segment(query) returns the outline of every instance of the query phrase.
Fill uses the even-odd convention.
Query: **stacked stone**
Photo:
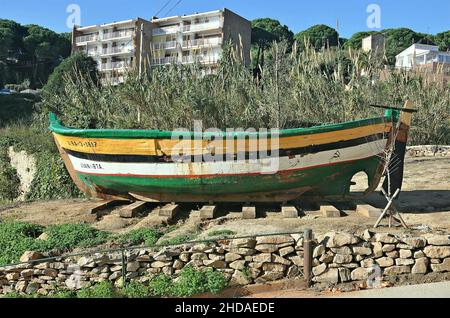
[[[210,243],[180,246],[160,249],[142,249],[126,253],[126,268],[122,269],[122,254],[118,252],[73,258],[63,258],[47,262],[37,263],[44,256],[35,252],[27,252],[20,261],[32,263],[23,265],[0,268],[0,293],[16,292],[30,294],[35,292],[46,295],[58,289],[67,289],[76,290],[103,281],[110,281],[117,286],[123,285],[123,273],[125,273],[127,281],[136,280],[145,283],[161,273],[177,278],[184,267],[190,265],[196,268],[213,268],[223,273],[232,285],[245,285],[275,281],[280,279],[301,277],[304,261],[303,240],[301,235],[279,235],[275,236],[232,240],[224,240]],[[450,272],[450,237],[446,235],[427,235],[420,237],[397,236],[386,233],[373,234],[367,230],[360,233],[344,233],[332,232],[318,236],[313,249],[313,282],[335,283],[366,280],[373,271],[375,266],[381,269],[381,274],[385,276],[408,274],[423,274],[431,272]]]
[[[412,157],[450,157],[450,146],[411,146],[413,147],[408,147],[407,152],[407,156]]]

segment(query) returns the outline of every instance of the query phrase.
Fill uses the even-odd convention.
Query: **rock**
[[[396,248],[397,247],[393,244],[385,244],[382,249],[383,252],[386,253],[394,251]]]
[[[315,247],[313,253],[313,258],[317,258],[320,257],[326,253],[326,249],[324,245],[319,245]]]
[[[245,256],[251,256],[255,254],[257,252],[253,249],[247,248],[235,248],[231,249],[231,252],[237,254]]]
[[[407,259],[397,258],[395,261],[397,266],[401,266],[414,265],[415,263],[416,262],[412,259]]]
[[[284,272],[286,268],[286,265],[275,263],[265,263],[262,265],[262,269],[267,272]]]
[[[26,290],[27,286],[27,282],[25,281],[21,281],[17,282],[17,283],[15,287],[15,291],[19,293],[24,293]]]
[[[187,263],[190,259],[190,254],[188,253],[181,253],[179,257],[179,258],[182,262]]]
[[[359,262],[365,259],[362,255],[356,255],[355,257],[355,261]]]
[[[295,248],[291,246],[287,246],[289,247],[281,248],[279,251],[280,256],[282,256],[283,257],[292,253],[295,252]]]
[[[419,250],[419,251],[414,252],[414,258],[417,259],[424,258],[425,256],[424,252]]]
[[[411,267],[409,266],[391,266],[393,267],[388,267],[384,269],[384,275],[389,276],[393,276],[398,275],[411,273]]]
[[[383,256],[383,253],[382,249],[383,247],[382,243],[378,242],[376,242],[372,244],[373,254],[375,258],[378,258]]]
[[[51,269],[44,269],[42,273],[45,276],[47,276],[55,278],[57,277],[59,272],[57,271],[59,270]]]
[[[448,235],[439,235],[431,234],[426,236],[427,240],[429,245],[441,246],[450,245],[450,236]]]
[[[450,272],[450,258],[445,258],[441,264],[431,264],[431,268],[433,272]]]
[[[421,237],[416,237],[412,238],[402,238],[401,241],[415,249],[422,248],[426,246],[427,245],[427,241],[425,238]]]
[[[333,260],[334,263],[338,264],[342,264],[351,263],[353,259],[352,255],[346,255],[336,254]]]
[[[210,260],[214,260],[225,261],[225,256],[220,254],[209,254],[208,256]]]
[[[347,255],[352,255],[352,249],[350,247],[346,246],[338,248],[331,248],[331,251],[336,254]]]
[[[372,236],[372,232],[367,229],[365,230],[364,231],[362,235],[362,239],[367,242],[369,242],[371,240]]]
[[[9,281],[14,281],[19,279],[20,275],[19,273],[15,272],[11,273],[6,274],[5,278]]]
[[[235,261],[229,264],[229,267],[236,270],[243,270],[245,267],[246,261],[242,260],[238,260],[236,261]]]
[[[441,264],[442,263],[440,259],[431,259],[430,262],[432,264]]]
[[[400,253],[400,258],[404,259],[411,258],[412,256],[412,251],[410,250],[401,249],[399,253]]]
[[[272,254],[268,253],[264,253],[260,254],[253,256],[253,262],[257,262],[262,263],[272,262],[273,259]]]
[[[319,260],[320,262],[327,263],[327,264],[333,262],[334,256],[335,255],[331,252],[327,252],[327,253],[321,256]]]
[[[208,260],[208,256],[207,254],[202,252],[203,253],[196,253],[192,254],[191,259],[192,260],[202,260],[200,261]]]
[[[293,263],[293,264],[297,266],[302,267],[304,266],[304,258],[300,256],[294,256],[289,258]]]
[[[320,283],[328,283],[337,284],[339,281],[339,272],[337,268],[331,268],[326,271],[326,272],[319,276],[315,276],[313,279],[313,281]]]
[[[352,246],[353,254],[360,255],[365,255],[367,256],[372,254],[372,252],[371,248],[367,247],[354,246],[353,248]]]
[[[428,258],[437,258],[441,259],[446,258],[450,256],[450,246],[427,246],[428,247],[425,247],[424,252]]]
[[[429,261],[428,258],[424,257],[416,259],[415,264],[412,269],[412,274],[426,274],[428,270]]]
[[[156,261],[151,264],[152,269],[153,268],[161,268],[165,267],[172,266],[172,262],[164,262],[160,261]]]
[[[243,272],[236,270],[232,276],[230,282],[230,286],[244,286],[252,283],[252,281],[250,277],[246,276]]]
[[[173,264],[173,268],[176,270],[180,270],[184,267],[185,263],[179,260],[175,260]]]
[[[388,257],[382,257],[384,258],[379,258],[375,260],[377,264],[381,267],[389,267],[394,265],[394,260],[392,258]]]
[[[33,276],[34,272],[34,270],[32,269],[28,269],[21,271],[20,275],[25,278],[29,278],[29,277]]]
[[[314,276],[318,276],[324,273],[327,269],[327,265],[323,263],[324,264],[322,264],[318,266],[313,268],[312,271],[314,275]]]
[[[293,237],[289,235],[280,235],[278,236],[259,237],[255,240],[257,241],[257,245],[268,244],[278,245],[278,248],[284,247],[295,244],[295,241]]]
[[[294,265],[290,267],[289,266],[286,276],[286,278],[290,279],[301,275],[301,273],[298,267],[299,266]]]
[[[26,288],[25,292],[28,294],[32,294],[34,293],[41,287],[40,284],[36,283],[37,282],[32,282],[31,284],[30,282]]]
[[[411,246],[406,244],[400,243],[396,245],[396,248],[399,249],[403,249],[410,250],[415,249]]]
[[[252,262],[248,264],[249,268],[257,269],[261,269],[263,264],[263,263],[256,262]]]
[[[26,251],[20,258],[20,262],[25,263],[36,260],[44,258],[43,254],[39,253],[40,252],[30,251]]]
[[[273,253],[278,251],[278,249],[277,245],[271,244],[260,244],[262,245],[258,245],[254,248],[258,251],[262,253]]]
[[[359,266],[359,264],[357,263],[351,263],[347,264],[340,264],[342,267],[351,269],[358,268]]]
[[[226,254],[225,255],[225,261],[229,263],[238,260],[242,259],[242,256],[238,254],[232,253],[228,253]]]
[[[49,235],[48,234],[44,232],[45,233],[43,233],[36,239],[43,241],[47,241],[49,239]]]
[[[398,243],[398,239],[392,235],[387,233],[376,233],[375,236],[374,235],[376,241],[379,242],[387,244],[393,244]]]
[[[266,271],[261,277],[256,280],[256,282],[261,283],[267,282],[270,281],[276,281],[281,279],[284,278],[284,273],[282,272],[276,272]]]
[[[290,265],[293,263],[291,261],[284,258],[280,256],[276,255],[272,255],[272,261],[273,263],[277,263],[289,266]]]
[[[207,244],[197,244],[192,247],[192,252],[204,252],[210,249],[211,247]]]
[[[346,245],[350,245],[359,243],[360,239],[354,235],[347,233],[343,233],[331,232],[324,235],[322,241],[326,243],[326,247],[331,248],[341,247]]]
[[[399,252],[396,250],[394,250],[394,251],[386,253],[386,255],[387,257],[395,259],[399,257]]]
[[[217,260],[204,260],[203,263],[205,266],[218,269],[223,269],[227,267],[227,263],[225,261]]]
[[[84,256],[80,258],[77,263],[80,267],[90,268],[94,268],[96,266],[94,261],[92,257],[88,257]]]
[[[140,263],[138,262],[128,262],[126,268],[127,272],[134,272],[138,271],[140,267]]]
[[[241,239],[233,240],[231,243],[231,247],[236,248],[247,248],[254,249],[256,245],[257,241],[255,239],[251,239],[250,238],[246,239]]]
[[[355,281],[366,280],[367,280],[371,272],[371,270],[367,268],[364,268],[360,267],[355,269],[351,272],[351,280]]]
[[[350,269],[346,268],[340,268],[338,269],[340,280],[340,282],[346,282],[351,281],[351,274]]]

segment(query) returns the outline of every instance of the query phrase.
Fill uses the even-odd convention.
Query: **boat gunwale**
[[[49,129],[54,133],[59,135],[86,138],[136,139],[172,139],[175,132],[177,137],[181,137],[195,139],[197,136],[202,139],[214,137],[227,138],[239,138],[251,136],[271,138],[272,134],[282,137],[288,137],[317,134],[349,129],[379,124],[392,122],[393,120],[391,116],[387,114],[384,116],[332,124],[328,124],[306,128],[297,128],[269,131],[266,133],[243,131],[237,132],[203,132],[181,131],[145,130],[119,129],[79,129],[66,127],[59,121],[54,113],[50,113],[49,117],[50,121]]]

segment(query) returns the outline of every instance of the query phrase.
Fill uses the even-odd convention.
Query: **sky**
[[[368,6],[372,4],[378,5],[381,11],[380,17],[381,29],[401,27],[407,27],[419,32],[434,34],[445,31],[450,30],[450,0],[305,0],[172,0],[157,17],[180,15],[227,8],[250,20],[262,17],[269,17],[280,20],[282,24],[286,24],[294,33],[304,30],[316,24],[326,24],[337,29],[342,37],[350,38],[352,34],[361,31],[378,30],[377,25],[370,28],[367,22],[368,18],[374,11],[367,13]],[[80,7],[80,25],[89,25],[107,23],[139,17],[150,19],[170,0],[22,0],[18,1],[0,0],[0,18],[11,19],[23,24],[36,24],[44,26],[57,32],[71,32],[66,22],[72,12],[66,11],[72,3]]]

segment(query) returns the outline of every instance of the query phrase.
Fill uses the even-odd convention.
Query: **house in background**
[[[385,38],[383,34],[381,33],[376,33],[367,37],[362,40],[362,50],[365,52],[372,52],[376,55],[379,56],[383,56],[385,52]]]
[[[251,34],[251,22],[226,9],[209,12],[164,18],[159,19],[155,18],[150,21],[141,18],[113,23],[83,27],[74,27],[72,37],[72,52],[83,52],[92,57],[97,61],[103,83],[118,84],[124,82],[125,72],[131,68],[142,69],[146,67],[169,65],[173,63],[188,64],[197,62],[204,66],[207,73],[213,72],[217,67],[225,44],[230,40],[236,48],[237,52],[246,64],[250,64]]]
[[[418,69],[426,71],[448,73],[450,72],[450,52],[445,52],[439,51],[439,47],[434,45],[418,44],[414,44],[396,56],[396,68],[401,69],[408,69],[406,70]]]

